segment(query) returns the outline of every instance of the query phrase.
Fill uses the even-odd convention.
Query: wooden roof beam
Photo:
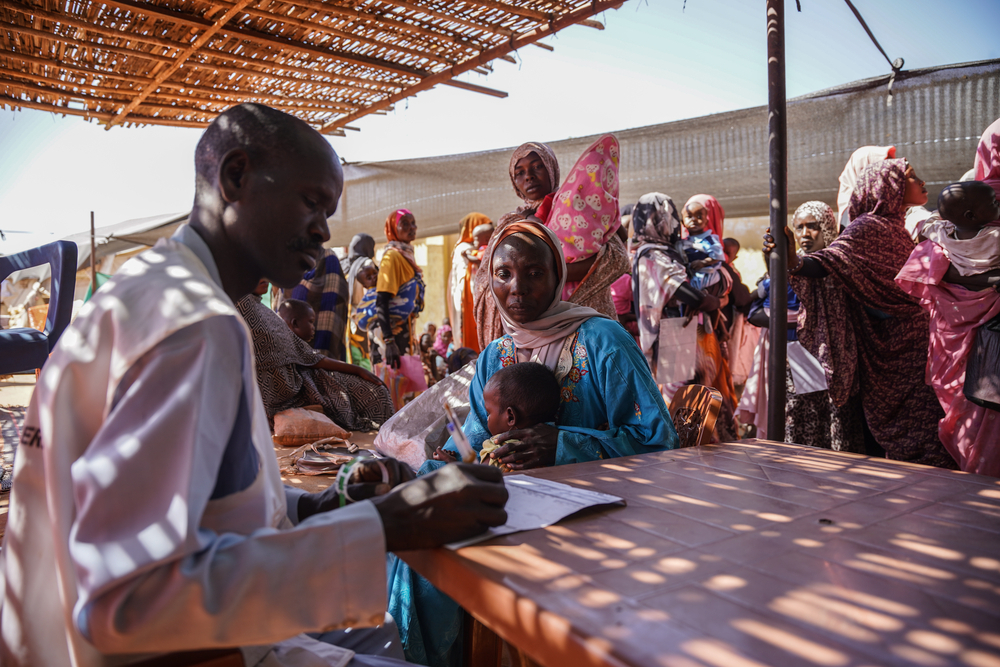
[[[160,83],[168,78],[178,69],[196,52],[204,45],[236,15],[248,4],[254,0],[237,0],[237,2],[200,35],[189,48],[177,56],[174,62],[160,71],[156,76],[153,83],[147,86],[127,105],[113,118],[106,124],[106,130],[119,123],[149,95],[157,90]]]
[[[60,23],[110,38],[153,45],[181,52],[189,44],[136,33],[126,33],[110,29],[106,29],[75,19],[71,16],[40,10],[33,14],[33,8],[5,0],[0,0],[0,7],[15,10],[32,19],[38,16],[46,20]],[[205,55],[235,62],[245,66],[258,66],[265,65],[286,71],[293,71],[313,78],[318,71],[341,80],[391,90],[398,90],[404,86],[376,80],[331,73],[324,70],[303,68],[265,61],[255,61],[249,58],[216,49],[205,48],[200,52]],[[98,43],[81,41],[54,33],[21,26],[4,26],[9,30],[46,38],[83,48],[97,48],[124,55],[140,55],[159,62],[172,63],[172,57]],[[195,62],[185,65],[202,69],[215,69],[232,73],[241,73],[246,70],[213,64],[207,65]],[[289,77],[283,79],[300,84],[305,80]],[[348,87],[363,90],[367,89],[347,84],[335,84],[341,87]],[[282,78],[281,75],[271,74],[275,78]]]
[[[109,103],[126,103],[136,91],[126,89],[72,81],[55,80],[30,73],[10,71],[7,76],[14,79],[22,79],[39,84],[45,84],[45,87],[37,86],[30,89],[39,94],[54,95],[69,99],[79,96],[78,90],[84,89],[96,92],[102,97],[94,97]],[[169,108],[173,102],[181,102],[191,105],[233,106],[229,94],[221,95],[216,90],[217,99],[170,93],[152,93],[140,107],[144,108]],[[344,105],[333,103],[325,104],[321,101],[305,99],[289,98],[281,99],[273,98],[267,102],[272,107],[328,114],[342,113],[360,108],[356,105]],[[19,87],[29,89],[26,85],[14,81],[0,82],[0,86]],[[259,102],[259,97],[269,97],[248,95],[244,101]],[[179,105],[173,105],[178,109],[186,108]]]
[[[213,30],[212,34],[222,31],[229,35],[284,49],[290,49],[344,62],[352,65],[375,68],[417,78],[428,76],[428,72],[407,66],[357,54],[350,54],[308,44],[291,39],[236,26],[220,26]],[[197,16],[131,0],[98,0],[105,4],[127,8],[138,13],[156,17],[166,21],[186,24],[196,28],[212,28],[214,23]],[[225,14],[234,16],[240,12],[236,7],[243,8],[249,3],[239,0]]]
[[[538,27],[531,31],[517,35],[508,42],[485,51],[462,63],[425,78],[417,84],[385,98],[379,102],[330,122],[321,127],[321,131],[327,131],[338,128],[366,115],[374,110],[387,107],[415,94],[444,83],[463,73],[523,46],[534,43],[563,29],[604,11],[621,5],[623,0],[591,0],[591,2]]]
[[[54,33],[27,27],[6,25],[8,26],[0,26],[0,30],[7,30],[16,34],[21,33],[68,44],[83,49],[93,49],[102,50],[130,57],[142,58],[161,63],[172,63],[173,58],[150,53],[133,48],[131,49],[100,43],[101,44],[82,41]]]
[[[252,69],[232,67],[223,65],[189,62],[184,67],[211,71],[237,74],[251,78],[266,78],[298,85],[309,84],[322,90],[335,89],[348,89],[363,92],[373,92],[369,89],[351,84],[335,83],[321,80],[296,78],[270,72],[263,72]],[[32,29],[20,28],[14,32],[22,31],[75,47],[100,50],[106,50],[128,56],[141,56],[157,62],[169,63],[173,60],[168,57],[101,44],[91,44]],[[97,76],[116,76],[127,79],[135,79],[134,75],[124,75],[102,70],[82,70]],[[160,87],[176,87],[191,88],[197,85],[184,82],[164,81]],[[402,85],[393,85],[374,81],[370,83],[375,87],[393,90],[401,89]],[[19,52],[0,52],[0,55],[24,59],[35,58]],[[39,59],[46,63],[61,62]],[[315,75],[316,71],[306,71],[311,75]],[[253,61],[246,60],[248,64],[254,64]],[[212,89],[216,90],[232,90],[230,89]],[[152,78],[145,79],[151,82]]]
[[[399,7],[424,14],[435,18],[439,20],[447,21],[459,24],[475,30],[480,30],[509,37],[514,34],[514,31],[508,28],[491,24],[485,24],[467,20],[461,17],[438,12],[427,7],[403,0],[379,0],[382,4],[386,4]]]
[[[457,88],[480,93],[500,98],[504,98],[508,97],[508,93],[471,83],[454,79],[443,83],[446,85]]]
[[[355,110],[362,107],[337,102],[319,103],[315,99],[290,96],[284,97],[261,93],[242,92],[184,83],[166,81],[160,84],[161,88],[181,89],[208,95],[214,95],[232,100],[266,103],[276,107],[298,103],[315,104],[317,111],[328,110],[339,112]],[[82,69],[65,63],[8,52],[0,52],[0,58],[5,57],[43,66],[65,70],[80,76],[114,79],[143,84],[152,83],[152,78]],[[117,91],[125,95],[136,92],[128,89],[117,89],[35,75],[30,73],[8,70],[8,76],[26,78],[41,83],[52,83],[97,89]],[[189,99],[196,102],[209,101],[214,102],[218,100],[171,94],[161,93],[153,95],[166,95],[180,99]]]
[[[112,114],[64,107],[43,103],[21,100],[0,94],[0,105],[21,108],[28,108],[66,115],[72,115],[106,121],[111,119]],[[146,120],[141,117],[133,117],[130,122],[186,127],[206,127],[210,122],[191,121],[165,118],[150,118]]]
[[[26,5],[8,0],[0,0],[0,8],[8,9],[19,12],[31,20],[39,18],[84,30],[90,33],[113,39],[121,39],[140,42],[177,50],[182,50],[187,44],[163,38],[131,32],[125,32],[109,28],[79,19],[70,15],[45,10],[41,7]],[[8,29],[19,29],[19,26],[8,26]]]
[[[364,10],[351,10],[316,0],[273,0],[277,2],[282,2],[292,6],[304,7],[358,21],[362,20],[391,26],[403,32],[425,36],[429,38],[445,40],[457,44],[463,44],[475,51],[481,51],[481,47],[472,43],[470,39],[459,33],[452,35],[431,30],[422,26],[407,23],[386,17]]]
[[[23,100],[0,94],[0,105],[5,105],[14,108],[28,108],[66,115],[73,115],[107,122],[112,119],[113,114],[109,113],[69,107],[62,107],[52,104]],[[197,121],[158,116],[158,117],[137,115],[132,114],[125,122],[135,124],[151,124],[195,128],[204,128],[210,124],[211,120]],[[218,115],[214,113],[173,107],[155,107],[211,115]],[[334,136],[345,136],[345,133],[341,130]],[[315,121],[309,124],[317,125]]]
[[[188,43],[175,41],[137,32],[124,32],[120,30],[105,28],[94,23],[81,20],[69,15],[44,10],[40,7],[25,5],[9,0],[0,0],[0,7],[17,11],[31,18],[37,17],[75,27],[109,38],[143,42],[180,51],[187,47]],[[435,54],[431,54],[391,43],[381,42],[365,37],[344,32],[319,24],[248,8],[246,13],[266,19],[281,22],[322,33],[332,34],[342,39],[347,39],[397,51],[439,63],[452,64],[456,62]]]
[[[246,13],[257,18],[291,25],[314,32],[323,33],[342,40],[347,40],[362,43],[432,61],[436,63],[455,64],[456,60],[447,58],[440,55],[414,49],[391,42],[386,42],[344,31],[319,23],[300,19],[289,16],[274,14],[254,8],[248,8]]]
[[[490,9],[498,9],[506,12],[512,14],[542,22],[546,22],[551,19],[551,15],[528,8],[508,4],[494,0],[463,0],[464,4],[482,7]]]

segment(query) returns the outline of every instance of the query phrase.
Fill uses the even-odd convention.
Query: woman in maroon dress
[[[802,302],[798,331],[801,343],[825,366],[832,401],[841,406],[852,396],[860,392],[865,419],[877,442],[886,450],[888,458],[950,468],[957,466],[940,441],[937,426],[944,413],[925,379],[930,319],[917,300],[899,288],[894,279],[915,247],[903,223],[906,207],[927,203],[927,193],[923,183],[904,159],[891,159],[872,164],[861,173],[849,206],[852,223],[827,248],[797,259],[792,236],[788,234],[790,283]],[[765,237],[765,255],[775,246],[770,232]]]

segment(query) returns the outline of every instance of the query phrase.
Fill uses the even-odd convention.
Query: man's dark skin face
[[[537,153],[533,152],[521,159],[515,164],[514,173],[514,184],[523,197],[529,200],[536,201],[542,199],[552,192],[553,188],[548,172],[542,160]]]
[[[552,254],[547,245],[539,239],[515,234],[503,240],[494,253],[492,268],[492,289],[512,320],[522,324],[534,321],[551,305],[558,282]]]
[[[330,238],[326,218],[334,213],[343,187],[342,173],[334,152],[322,137],[303,128],[296,143],[285,153],[272,156],[269,160],[255,160],[243,149],[230,150],[219,162],[216,191],[208,188],[199,191],[192,223],[208,244],[218,265],[224,290],[234,301],[251,292],[261,276],[266,276],[279,287],[292,287],[300,281],[303,273],[315,266],[322,252],[322,244]]]

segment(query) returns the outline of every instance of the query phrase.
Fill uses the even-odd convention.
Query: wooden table
[[[622,496],[629,505],[573,518],[547,529],[511,535],[453,552],[442,549],[399,554],[411,565],[496,633],[547,667],[601,665],[696,667],[924,665],[1000,666],[1000,479],[782,443],[744,441],[545,469],[535,475]]]

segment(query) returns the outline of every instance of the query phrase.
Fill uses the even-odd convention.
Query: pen
[[[472,448],[462,430],[460,422],[449,404],[445,401],[444,408],[447,420],[447,428],[454,440],[457,446],[461,460],[466,463],[473,463],[477,461],[476,453]]]

